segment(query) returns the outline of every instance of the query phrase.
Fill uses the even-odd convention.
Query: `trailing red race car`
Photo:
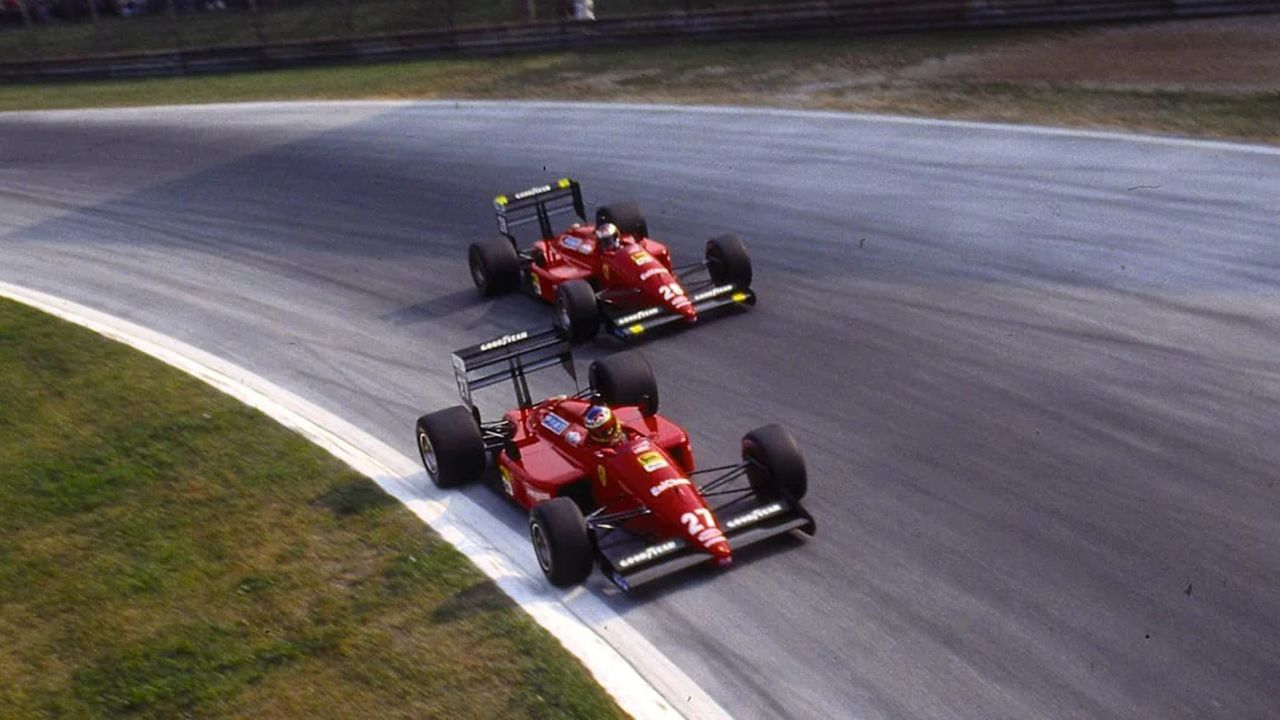
[[[577,382],[569,340],[555,330],[513,334],[455,352],[452,359],[463,404],[422,416],[416,423],[418,445],[428,476],[438,487],[453,487],[480,479],[492,459],[502,491],[530,513],[530,537],[539,563],[549,582],[560,587],[584,582],[596,563],[610,580],[624,590],[704,561],[728,566],[736,549],[793,530],[812,536],[816,523],[799,503],[807,489],[807,469],[792,437],[781,426],[769,425],[747,433],[742,442],[742,463],[696,470],[688,436],[680,426],[658,414],[658,389],[648,361],[635,352],[617,354],[591,363],[589,388],[535,403],[529,394],[526,373],[561,364]],[[518,406],[495,421],[482,421],[472,401],[472,391],[508,380],[515,385]]]
[[[631,203],[598,207],[595,226],[587,224],[580,186],[574,180],[562,179],[556,183],[494,198],[500,237],[469,246],[469,267],[475,285],[486,297],[517,289],[555,305],[556,325],[575,341],[593,337],[602,323],[616,336],[625,339],[673,322],[695,322],[702,313],[725,307],[754,305],[751,261],[741,240],[731,234],[709,240],[706,246],[704,261],[678,267],[673,265],[666,246],[648,236],[647,223],[638,208]],[[541,237],[527,250],[520,250],[514,233],[520,226],[537,223]],[[564,214],[573,214],[577,219],[567,230],[555,232],[551,219]]]

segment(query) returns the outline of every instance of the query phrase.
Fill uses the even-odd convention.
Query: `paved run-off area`
[[[728,573],[697,573],[629,599],[596,591],[733,713],[817,717],[1274,717],[1280,636],[1278,493],[1280,363],[1277,359],[1277,153],[1220,147],[805,114],[453,103],[255,106],[2,116],[0,277],[97,306],[229,358],[357,423],[411,455],[411,419],[456,397],[446,352],[483,336],[547,322],[547,310],[519,297],[479,302],[465,272],[465,244],[492,232],[489,197],[564,173],[582,179],[592,202],[634,198],[680,258],[698,254],[705,237],[728,230],[744,235],[755,259],[761,304],[751,311],[646,344],[669,414],[688,425],[703,463],[732,459],[742,432],[775,420],[792,428],[809,459],[819,537],[748,555]],[[519,530],[524,518],[481,487],[465,491]]]

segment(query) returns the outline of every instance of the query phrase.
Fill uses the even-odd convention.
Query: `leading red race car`
[[[598,207],[595,225],[588,225],[579,184],[568,178],[556,183],[494,198],[500,237],[469,246],[469,267],[475,285],[486,297],[517,289],[556,306],[556,325],[576,341],[594,336],[602,323],[616,336],[625,339],[669,323],[696,321],[701,314],[724,307],[754,305],[751,261],[741,240],[732,234],[711,239],[706,245],[704,261],[678,267],[674,266],[665,245],[649,237],[645,218],[633,203]],[[520,250],[515,234],[519,227],[536,223],[541,234],[528,250]],[[561,233],[553,230],[552,217],[574,214],[577,221]]]
[[[732,562],[733,550],[793,530],[812,536],[816,524],[799,502],[807,490],[807,469],[791,435],[775,424],[748,432],[742,442],[742,463],[696,470],[688,436],[679,425],[657,414],[658,391],[651,368],[643,357],[631,351],[592,362],[588,389],[534,403],[528,391],[526,373],[562,364],[577,384],[569,340],[553,329],[539,333],[516,333],[455,352],[452,359],[463,404],[422,416],[416,423],[417,442],[427,474],[438,487],[455,487],[481,478],[491,458],[503,493],[530,512],[529,533],[541,569],[552,584],[563,587],[583,582],[597,563],[611,581],[624,590],[693,565],[708,562],[723,566]],[[471,399],[472,391],[510,379],[515,384],[518,406],[495,421],[483,422]]]

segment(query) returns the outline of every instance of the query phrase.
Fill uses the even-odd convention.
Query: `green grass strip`
[[[948,58],[970,56],[1030,42],[1066,37],[1067,30],[1015,30],[1007,31],[955,31],[867,37],[830,37],[750,42],[693,42],[491,57],[456,58],[189,77],[0,86],[0,110],[48,109],[279,100],[403,99],[464,98],[748,105],[835,110],[1146,131],[1280,143],[1280,92],[1273,89],[1136,88],[1120,85],[1013,83],[964,77],[934,77],[931,66]]]
[[[18,304],[0,301],[0,639],[0,718],[68,717],[443,718],[603,718],[622,714],[584,668],[465,559],[374,484],[258,412],[143,354]]]

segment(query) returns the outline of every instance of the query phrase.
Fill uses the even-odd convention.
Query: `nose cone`
[[[678,296],[672,303],[672,309],[681,315],[686,322],[696,322],[697,318],[697,312],[693,303],[684,296]]]
[[[718,566],[729,566],[732,562],[732,552],[727,540],[721,538],[720,541],[712,545],[707,548],[708,552],[712,555],[714,563]]]
[[[712,525],[698,528],[696,532],[690,532],[690,540],[696,547],[700,547],[711,556],[717,565],[726,565],[732,562],[732,551],[727,539],[718,527]]]

